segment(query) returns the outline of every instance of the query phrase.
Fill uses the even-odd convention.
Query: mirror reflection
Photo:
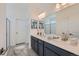
[[[56,34],[56,17],[52,15],[49,16],[44,19],[44,30],[45,34]]]

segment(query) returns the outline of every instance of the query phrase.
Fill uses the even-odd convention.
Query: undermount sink
[[[63,42],[67,42],[71,45],[73,46],[77,46],[78,44],[78,38],[64,38],[60,36],[54,35],[47,35],[46,34],[47,40],[52,41],[53,40],[57,40]]]
[[[77,46],[78,44],[78,38],[69,38],[69,41],[72,46]]]
[[[50,36],[49,36],[46,38],[50,40],[55,39],[59,39],[61,37],[54,35]]]

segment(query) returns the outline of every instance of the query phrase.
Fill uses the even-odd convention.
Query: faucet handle
[[[70,33],[69,33],[70,36],[74,34]]]

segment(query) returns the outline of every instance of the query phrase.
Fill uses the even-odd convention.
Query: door
[[[10,21],[7,17],[6,20],[6,49],[10,47]]]
[[[20,19],[16,20],[16,26],[15,24],[16,28],[16,42],[15,40],[16,44],[25,43],[26,41],[26,22],[23,20],[18,20]]]

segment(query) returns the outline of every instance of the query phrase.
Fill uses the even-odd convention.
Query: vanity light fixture
[[[70,6],[74,4],[75,3],[57,3],[56,6],[56,11],[58,11]]]
[[[60,3],[57,3],[56,5],[56,9],[59,9],[60,7]]]
[[[68,3],[61,3],[62,6],[66,5]]]
[[[61,9],[61,5],[62,4],[58,3],[56,5],[56,11],[59,11]]]
[[[68,4],[66,3],[57,3],[56,5],[56,9],[60,9]]]

